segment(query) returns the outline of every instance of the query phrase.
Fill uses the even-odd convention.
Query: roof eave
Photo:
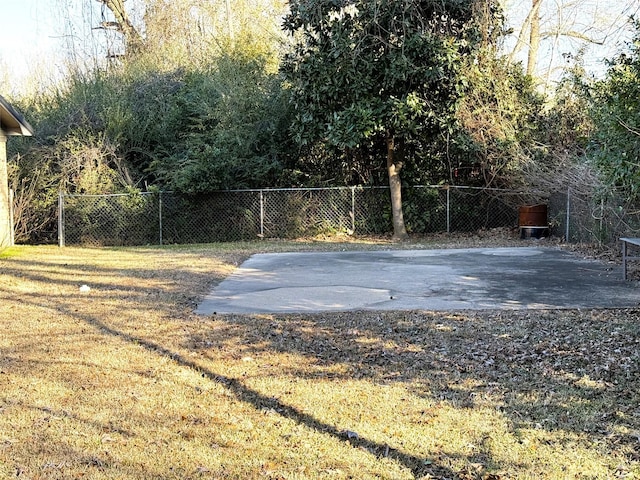
[[[32,136],[34,132],[30,124],[0,95],[0,132],[5,135],[10,136]]]

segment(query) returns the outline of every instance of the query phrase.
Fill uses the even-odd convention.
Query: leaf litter
[[[65,250],[64,258],[45,250],[30,250],[30,262],[3,261],[5,292],[18,295],[0,306],[5,323],[0,379],[4,387],[0,405],[0,472],[30,477],[89,478],[442,478],[461,479],[554,478],[640,478],[640,311],[635,309],[463,312],[360,312],[302,315],[235,315],[200,318],[190,312],[197,300],[247,256],[259,249],[364,248],[360,245],[284,244],[219,247],[184,247],[167,250],[141,249],[106,251]],[[76,295],[79,275],[92,287],[90,300]],[[421,239],[413,247],[422,248],[429,243]]]

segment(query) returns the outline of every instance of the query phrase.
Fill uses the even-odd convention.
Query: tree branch
[[[133,25],[128,16],[124,7],[124,0],[97,0],[111,10],[115,18],[118,25],[117,29],[124,35],[127,45],[134,50],[142,44],[142,37],[135,27]]]
[[[628,131],[633,134],[637,136],[640,136],[640,130],[637,130],[631,127],[622,120],[619,117],[617,120],[620,125]]]
[[[527,43],[525,39],[528,31],[532,23],[533,19],[538,13],[542,2],[539,1],[534,3],[522,25],[516,44],[509,56],[509,62],[512,63],[516,55],[525,45]]]

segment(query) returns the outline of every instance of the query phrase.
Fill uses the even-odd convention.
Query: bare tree
[[[542,0],[532,0],[532,5],[527,15],[520,28],[516,43],[509,56],[512,62],[516,56],[525,46],[528,47],[527,66],[526,68],[527,74],[533,75],[535,69],[535,65],[539,48],[540,38],[540,7],[542,4]],[[528,35],[528,43],[527,40],[527,33]]]
[[[0,92],[11,92],[10,86],[9,69],[6,63],[0,55]]]
[[[287,0],[228,0],[222,1],[200,0],[173,0],[169,2],[162,0],[97,0],[110,15],[104,16],[95,28],[115,32],[122,36],[126,47],[125,54],[144,54],[153,58],[160,68],[173,66],[177,64],[206,62],[216,55],[239,42],[252,43],[255,48],[276,51],[275,45],[285,38],[280,27],[280,20],[287,7]],[[129,12],[136,9],[139,13],[134,19]]]
[[[640,11],[637,0],[515,0],[504,4],[509,24],[513,29],[513,36],[506,46],[509,50],[509,57],[512,61],[521,60],[526,64],[526,73],[538,78],[541,83],[548,85],[566,65],[566,60],[585,53],[594,64],[593,69],[602,58],[607,57],[619,46],[620,39],[631,31],[628,19]]]
[[[97,0],[112,12],[115,20],[111,21],[102,21],[100,26],[103,28],[112,28],[118,31],[124,36],[126,46],[128,52],[135,52],[143,45],[143,39],[142,37],[131,21],[124,5],[124,0]]]

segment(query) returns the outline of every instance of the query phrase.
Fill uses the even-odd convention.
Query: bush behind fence
[[[360,235],[389,234],[392,230],[390,198],[388,187],[346,187],[317,189],[277,189],[222,191],[204,195],[190,196],[167,192],[107,195],[59,195],[59,241],[61,245],[85,245],[108,246],[206,243],[265,238],[296,238],[321,234],[343,233]],[[547,203],[552,234],[574,242],[613,242],[617,236],[639,232],[638,216],[629,216],[629,208],[614,196],[598,198],[582,197],[568,190],[550,195],[539,195],[507,190],[455,187],[413,186],[403,189],[403,207],[406,225],[410,232],[424,234],[443,232],[470,232],[501,227],[517,227],[519,206],[534,203]]]

